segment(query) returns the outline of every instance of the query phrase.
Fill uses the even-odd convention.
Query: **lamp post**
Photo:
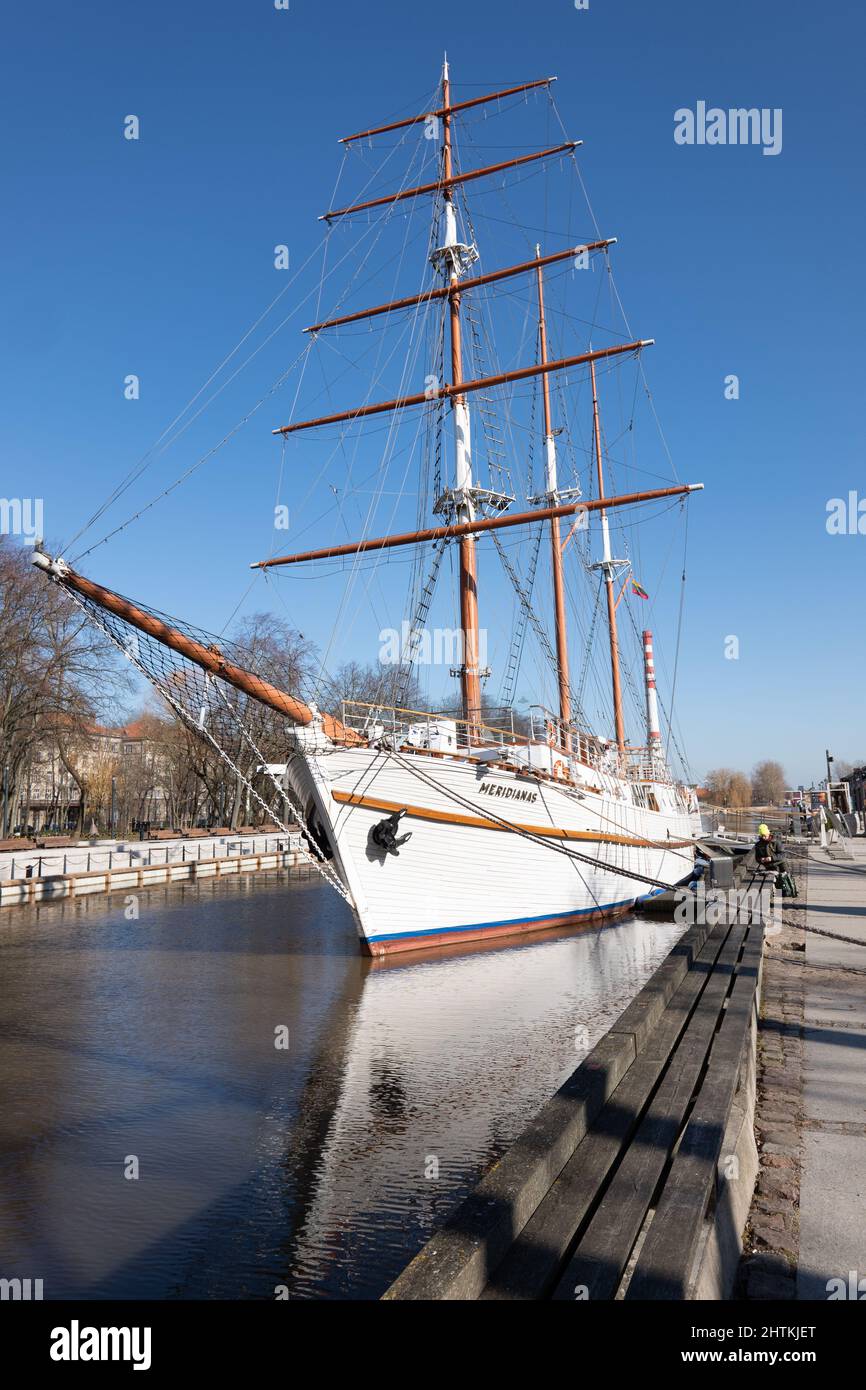
[[[2,822],[3,824],[3,838],[6,839],[9,833],[8,816],[8,794],[9,772],[8,765],[4,765],[2,786],[3,806]]]
[[[110,838],[116,838],[115,826],[116,814],[116,777],[111,777],[111,799],[110,822]]]
[[[827,768],[827,772],[828,794],[829,794],[830,783],[832,779],[831,774],[831,764],[835,761],[833,757],[829,752],[829,750],[825,750]]]

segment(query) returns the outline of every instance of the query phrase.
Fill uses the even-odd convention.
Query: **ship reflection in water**
[[[404,956],[379,964],[359,958],[353,925],[343,904],[317,882],[252,874],[242,879],[150,890],[139,895],[140,918],[122,895],[78,899],[0,915],[3,968],[0,1076],[0,1277],[42,1278],[45,1298],[273,1298],[279,1285],[292,1297],[376,1297],[617,1016],[671,948],[681,927],[627,918],[607,928],[521,939],[511,946]],[[274,1046],[280,1029],[288,1029],[288,1048]]]

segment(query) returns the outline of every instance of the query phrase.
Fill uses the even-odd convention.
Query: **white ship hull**
[[[668,783],[644,783],[637,794],[629,781],[590,769],[572,770],[570,783],[489,765],[466,757],[335,747],[319,737],[295,753],[286,768],[287,787],[328,846],[333,865],[350,895],[362,945],[372,955],[445,946],[589,922],[629,911],[637,899],[682,880],[692,867],[701,822],[689,794]],[[394,854],[379,848],[370,832],[395,811],[405,811],[398,833],[412,836]],[[659,810],[634,804],[651,791]]]

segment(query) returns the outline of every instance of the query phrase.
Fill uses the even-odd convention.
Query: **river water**
[[[630,918],[605,928],[524,938],[512,945],[408,955],[377,964],[359,956],[354,926],[343,903],[316,879],[264,873],[2,911],[0,928],[0,1277],[42,1278],[45,1298],[272,1298],[376,1298],[612,1022],[669,951],[682,927]]]

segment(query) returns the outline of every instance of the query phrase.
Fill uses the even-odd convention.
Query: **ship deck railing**
[[[445,711],[427,711],[367,702],[344,700],[341,704],[341,720],[344,725],[370,738],[388,737],[398,746],[408,745],[468,755],[500,746],[505,757],[510,749],[549,746],[567,768],[573,761],[599,772],[640,782],[672,782],[673,778],[660,759],[645,746],[627,746],[624,752],[573,724],[564,721],[543,706],[533,706],[524,717],[510,712],[507,726],[463,719]],[[450,748],[442,748],[443,738],[453,725],[454,745]],[[424,742],[417,743],[419,732],[423,733]]]

